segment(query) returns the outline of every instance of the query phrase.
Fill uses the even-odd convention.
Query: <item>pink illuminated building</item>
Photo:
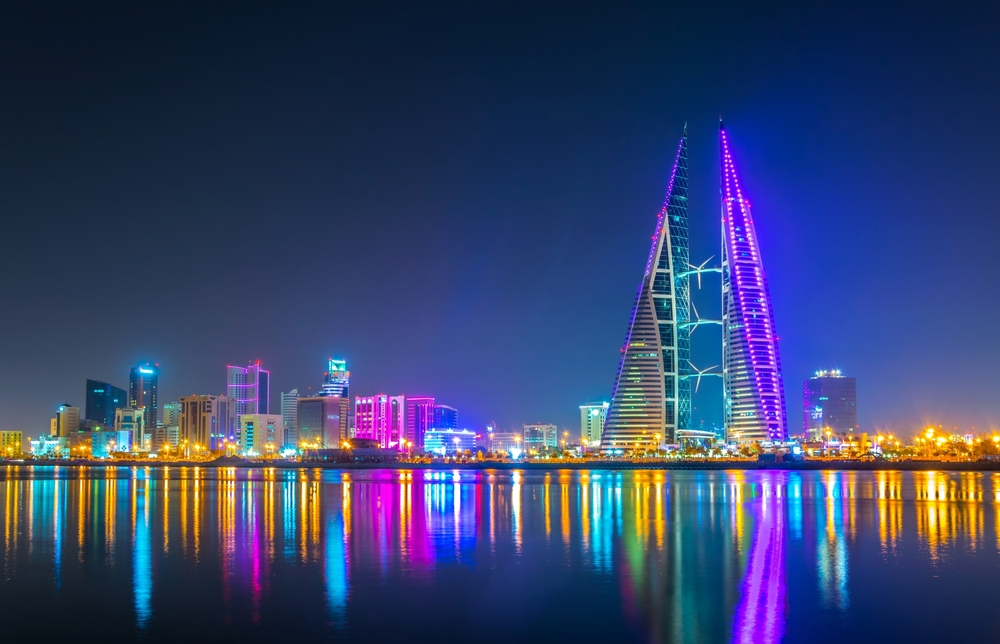
[[[406,402],[404,396],[388,396],[384,394],[375,395],[355,398],[355,425],[354,438],[361,439],[375,440],[383,449],[402,449],[401,441],[406,437]]]
[[[405,426],[406,430],[405,437],[417,449],[423,449],[424,437],[428,429],[434,428],[435,408],[435,397],[421,396],[413,396],[405,398]]]

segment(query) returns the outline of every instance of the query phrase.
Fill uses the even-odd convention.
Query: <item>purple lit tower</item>
[[[787,439],[787,421],[780,361],[772,306],[749,203],[740,190],[726,130],[720,120],[722,224],[723,373],[726,429],[729,441],[740,442]]]

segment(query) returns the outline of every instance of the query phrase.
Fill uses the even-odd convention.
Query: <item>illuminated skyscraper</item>
[[[246,414],[269,414],[269,371],[262,369],[259,360],[245,367],[227,366],[227,397],[232,401],[233,411],[236,417],[236,422],[239,423],[239,417]]]
[[[434,407],[434,420],[433,427],[436,429],[458,429],[457,416],[457,409],[451,406],[436,404]]]
[[[297,388],[290,391],[281,393],[281,413],[283,421],[283,425],[285,444],[293,447],[298,444],[297,427],[297,402],[299,395]]]
[[[128,407],[136,409],[140,408],[144,409],[144,426],[149,427],[155,427],[158,420],[158,365],[147,363],[133,367],[130,372],[129,397]]]
[[[821,440],[827,429],[837,435],[858,430],[856,403],[856,378],[843,376],[839,370],[830,371],[817,371],[814,377],[804,381],[803,390],[804,432],[808,440]]]
[[[660,441],[673,442],[676,430],[690,424],[690,381],[685,376],[689,371],[689,339],[687,322],[689,318],[689,251],[687,197],[687,137],[686,128],[679,145],[664,204],[657,219],[649,255],[632,312],[601,441],[602,451],[631,448],[637,444],[653,445]]]
[[[742,194],[729,147],[727,132],[720,121],[723,240],[722,246],[723,332],[723,369],[725,425],[729,441],[787,440],[787,422],[780,360],[771,301],[749,202]]]
[[[347,369],[345,360],[330,358],[328,362],[328,370],[324,375],[324,381],[319,394],[321,396],[339,396],[345,399],[349,399],[349,385],[350,373]]]

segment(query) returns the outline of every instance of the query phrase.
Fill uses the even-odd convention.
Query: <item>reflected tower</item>
[[[727,132],[720,120],[722,228],[723,371],[725,424],[728,440],[739,442],[787,439],[787,421],[780,361],[772,306],[749,203],[741,191],[729,145]]]
[[[688,373],[689,344],[687,323],[689,316],[689,276],[676,277],[689,269],[687,133],[686,126],[679,146],[668,186],[665,202],[658,216],[648,259],[632,311],[600,446],[603,451],[652,445],[660,441],[673,442],[677,428],[686,428],[689,423],[691,404],[689,379],[679,377]]]

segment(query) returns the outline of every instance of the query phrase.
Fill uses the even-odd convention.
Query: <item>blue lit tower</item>
[[[787,421],[780,361],[772,306],[749,203],[743,196],[738,182],[725,128],[720,120],[722,229],[723,376],[726,432],[729,440],[739,442],[787,439]]]
[[[678,149],[668,187],[665,202],[658,216],[650,252],[632,312],[601,441],[601,450],[629,449],[656,444],[658,434],[660,441],[674,442],[676,429],[689,425],[691,412],[690,379],[681,377],[687,374],[690,348],[687,323],[689,319],[689,276],[676,277],[689,269],[687,145],[686,127]]]

